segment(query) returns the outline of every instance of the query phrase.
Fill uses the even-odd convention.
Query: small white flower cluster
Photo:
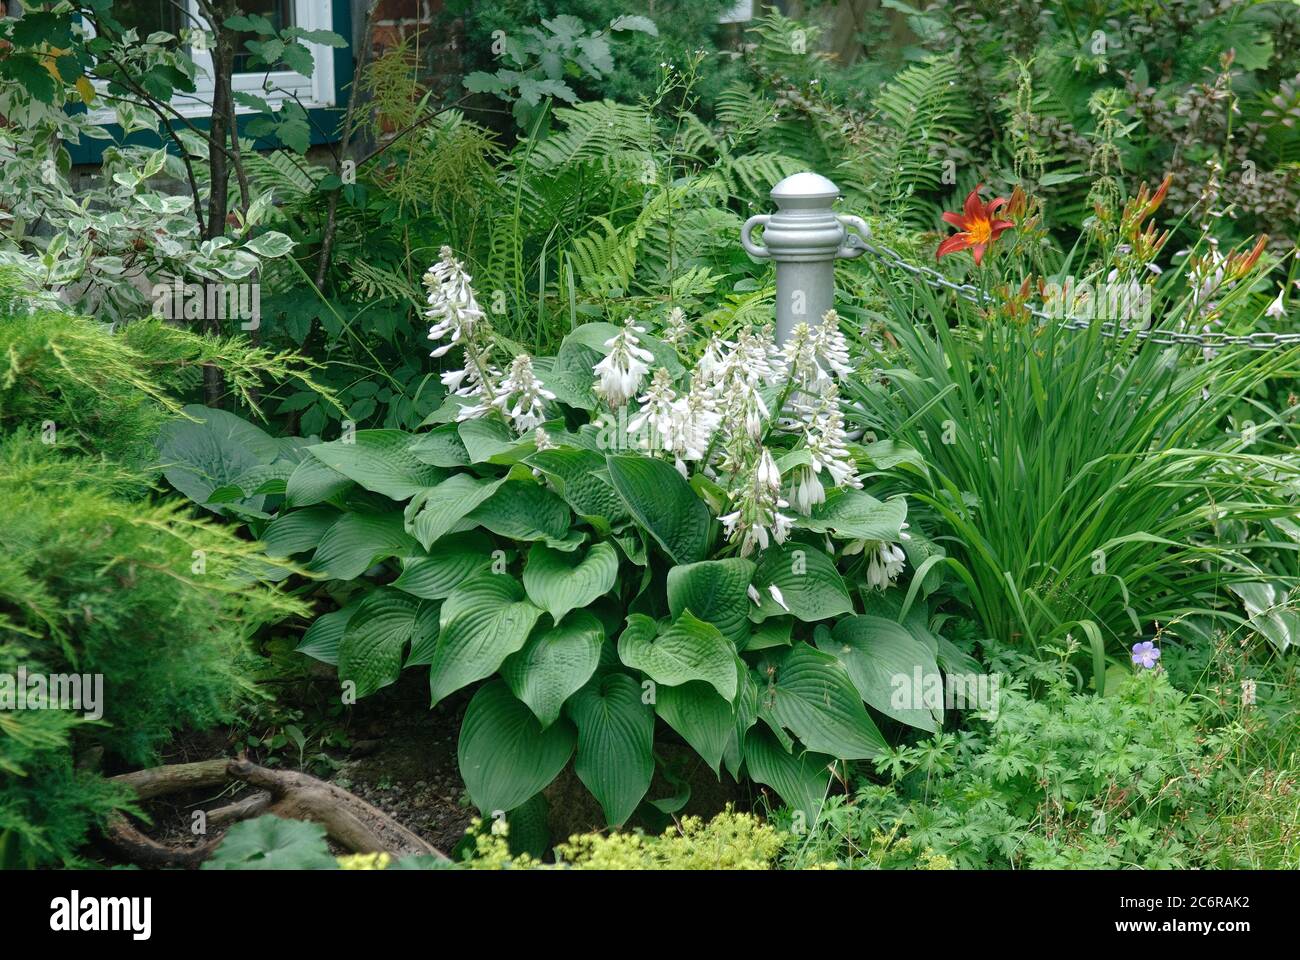
[[[646,333],[645,327],[637,326],[630,317],[620,332],[603,344],[610,351],[593,369],[599,380],[594,391],[613,408],[621,407],[636,395],[653,359],[653,354],[642,347],[636,335]]]
[[[815,505],[825,502],[825,488],[820,477],[824,471],[833,487],[861,489],[863,484],[856,474],[856,467],[846,446],[847,439],[837,386],[833,382],[824,389],[820,405],[808,417],[803,426],[803,440],[810,462],[797,467],[791,481],[793,502],[800,513],[809,514]]]
[[[906,567],[906,554],[899,543],[877,541],[857,540],[849,543],[842,552],[845,557],[867,552],[867,569],[866,578],[869,586],[882,591],[893,584]],[[905,521],[900,532],[901,540],[911,540],[910,534],[906,532],[908,525]]]
[[[647,391],[637,399],[641,407],[627,425],[628,433],[653,432],[641,445],[673,455],[678,470],[685,476],[689,461],[697,461],[705,474],[724,483],[730,491],[732,510],[720,518],[731,541],[740,543],[741,556],[785,540],[793,524],[780,472],[764,440],[774,430],[798,434],[807,450],[808,462],[795,469],[790,494],[798,511],[806,514],[826,497],[822,478],[832,486],[861,488],[849,451],[836,378],[852,373],[847,341],[839,328],[837,315],[831,310],[820,326],[799,325],[783,349],[777,349],[770,332],[742,331],[734,341],[711,337],[691,374],[689,390],[680,396],[668,371],[657,370]],[[630,325],[605,345],[612,351],[594,370],[602,381],[596,390],[610,402],[628,395],[623,378],[643,376],[645,357],[634,334],[645,331]],[[664,327],[665,339],[679,345],[689,330],[684,313],[674,307]],[[782,409],[771,409],[773,395],[779,395]]]
[[[667,369],[658,368],[647,391],[639,398],[640,410],[627,424],[628,434],[643,434],[648,428],[649,436],[641,436],[641,447],[660,451],[673,455],[676,468],[685,478],[688,474],[687,462],[703,460],[713,435],[717,432],[721,418],[706,391],[694,389],[679,398]]]
[[[522,434],[545,423],[544,402],[556,400],[556,395],[545,388],[534,372],[532,358],[526,354],[519,354],[514,358],[508,375],[502,380],[492,403],[509,419],[516,430]]]
[[[756,549],[766,549],[771,541],[782,544],[788,535],[793,523],[792,518],[781,513],[789,505],[781,496],[781,475],[769,450],[760,447],[759,456],[747,480],[733,500],[734,511],[719,518],[729,539],[740,543],[740,555],[744,558]]]
[[[464,350],[464,368],[443,372],[440,380],[452,394],[475,401],[462,406],[455,419],[461,421],[480,417],[496,408],[520,435],[539,427],[545,420],[545,401],[555,400],[555,394],[545,388],[535,373],[531,356],[517,354],[505,376],[491,364],[492,342],[483,311],[478,304],[471,284],[472,278],[450,248],[442,246],[439,261],[430,267],[423,279],[429,291],[427,316],[434,321],[428,339],[442,342],[430,354],[439,358],[458,345]]]
[[[674,306],[670,311],[662,329],[661,338],[667,344],[677,346],[688,336],[690,330],[684,310],[679,306]]]
[[[440,260],[431,266],[424,276],[423,280],[429,292],[428,297],[429,309],[425,315],[435,321],[428,335],[429,340],[446,340],[446,343],[432,351],[431,356],[441,357],[457,345],[469,343],[485,314],[478,304],[471,285],[472,278],[447,245],[440,249]]]
[[[490,342],[487,335],[484,313],[478,304],[471,284],[472,278],[447,245],[440,250],[440,260],[429,268],[423,279],[428,292],[429,309],[425,315],[434,321],[427,338],[441,342],[430,354],[440,358],[457,346],[463,347],[465,365],[462,369],[444,372],[440,379],[453,395],[478,401],[462,407],[456,419],[464,420],[482,416],[493,404],[497,392],[495,381],[499,373],[490,365]]]
[[[829,310],[820,325],[798,324],[785,344],[782,353],[791,379],[800,391],[814,397],[833,384],[836,378],[853,374],[847,341],[840,329],[837,311]]]

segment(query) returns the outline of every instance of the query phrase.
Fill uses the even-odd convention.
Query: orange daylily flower
[[[1254,268],[1265,248],[1269,238],[1267,234],[1262,234],[1258,238],[1252,248],[1248,251],[1236,251],[1228,255],[1225,265],[1225,274],[1232,279],[1240,279],[1244,277]]]
[[[1003,196],[983,204],[977,196],[982,185],[978,184],[966,197],[963,213],[943,212],[942,217],[944,221],[958,228],[959,232],[950,236],[941,243],[936,253],[936,259],[948,254],[967,249],[971,250],[976,264],[979,265],[986,250],[1004,230],[1015,227],[1012,221],[994,219],[994,213],[1009,201]]]

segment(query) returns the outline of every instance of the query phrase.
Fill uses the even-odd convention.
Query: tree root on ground
[[[132,788],[141,801],[194,789],[221,787],[234,779],[260,789],[243,799],[206,812],[206,827],[221,827],[265,813],[289,819],[308,820],[324,825],[328,837],[353,853],[385,852],[395,857],[430,855],[445,859],[445,855],[381,811],[348,791],[301,772],[269,769],[243,759],[220,759],[162,766],[116,776],[112,780]],[[148,867],[194,867],[208,858],[221,840],[220,834],[194,847],[164,844],[147,836],[119,814],[106,825],[106,837],[113,846],[132,863]]]

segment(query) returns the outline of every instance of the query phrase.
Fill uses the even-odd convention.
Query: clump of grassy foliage
[[[146,764],[176,731],[220,722],[251,692],[245,679],[246,637],[263,623],[297,613],[300,604],[249,574],[266,560],[231,529],[190,515],[188,505],[154,499],[151,484],[157,428],[178,414],[166,386],[185,364],[239,353],[242,382],[250,385],[255,371],[285,372],[287,361],[221,341],[210,341],[148,321],[119,333],[48,303],[30,309],[10,279],[0,278],[0,525],[0,674],[103,674],[103,717],[97,721],[55,709],[0,712],[0,864],[74,863],[92,828],[129,799],[78,761],[101,754],[108,765]]]

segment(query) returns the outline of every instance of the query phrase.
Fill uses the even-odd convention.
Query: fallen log
[[[446,860],[445,855],[374,806],[342,788],[300,772],[266,768],[244,759],[223,759],[168,765],[118,775],[111,780],[130,787],[142,801],[194,789],[221,787],[233,780],[258,788],[254,794],[207,812],[207,826],[223,826],[266,813],[289,819],[306,820],[322,824],[328,837],[349,851],[357,853],[385,852],[395,857],[430,855]],[[110,843],[132,863],[150,867],[194,867],[209,858],[225,832],[194,847],[164,844],[145,835],[122,815],[116,815],[106,824],[105,834]]]
[[[227,770],[233,778],[268,791],[274,800],[266,812],[291,819],[308,820],[323,824],[329,837],[355,853],[386,852],[396,857],[416,855],[433,855],[446,858],[428,843],[381,811],[348,791],[301,772],[265,768],[246,760],[231,760]]]

